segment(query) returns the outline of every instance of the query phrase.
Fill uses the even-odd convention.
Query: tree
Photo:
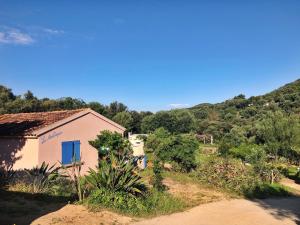
[[[155,130],[153,134],[149,135],[147,139],[146,144],[147,149],[154,153],[155,156],[158,161],[169,162],[173,163],[173,165],[178,167],[180,171],[185,172],[189,172],[196,167],[195,157],[195,153],[199,147],[199,144],[194,135],[186,134],[182,135],[176,134],[178,135],[173,135],[163,128],[158,128],[160,129]]]
[[[109,118],[113,118],[117,113],[127,111],[128,107],[127,109],[127,106],[122,103],[115,101],[116,102],[112,102],[107,108]]]
[[[290,153],[294,150],[299,150],[300,142],[300,129],[299,118],[293,115],[286,115],[282,111],[268,112],[264,117],[262,121],[257,125],[257,129],[256,140],[258,144],[264,144],[266,151],[270,154],[276,159],[280,156],[289,157]]]
[[[129,131],[131,131],[133,124],[133,119],[130,113],[125,111],[117,113],[113,118],[113,122],[114,121],[119,124],[123,126]]]
[[[158,112],[155,114],[148,116],[143,119],[141,127],[143,132],[152,132],[157,129],[161,127],[165,128],[167,130],[172,133],[187,133],[191,131],[192,130],[194,130],[196,121],[194,115],[190,112],[187,110],[173,110],[169,111],[162,111]]]
[[[90,102],[88,105],[88,107],[100,114],[105,116],[109,115],[108,114],[106,107],[98,102]]]
[[[91,141],[89,141],[89,144],[98,150],[99,158],[100,159],[101,159],[105,158],[108,154],[108,152],[112,151],[116,155],[124,155],[128,156],[128,157],[132,155],[132,150],[131,145],[129,141],[122,137],[122,135],[116,132],[112,132],[107,130],[100,132],[100,133],[95,140]]]

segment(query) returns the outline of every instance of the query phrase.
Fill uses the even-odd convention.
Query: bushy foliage
[[[106,156],[110,151],[114,153],[116,155],[128,155],[132,154],[132,150],[130,142],[128,140],[124,139],[120,133],[108,131],[109,130],[105,130],[100,132],[100,133],[95,140],[91,141],[89,141],[89,144],[98,150],[99,158],[101,159]]]
[[[196,173],[196,177],[202,182],[228,191],[233,192],[239,195],[244,195],[248,197],[257,197],[262,198],[272,196],[286,196],[290,194],[288,190],[284,187],[276,183],[271,182],[271,180],[276,181],[275,176],[275,168],[265,168],[273,164],[262,164],[260,163],[246,166],[241,160],[227,157],[211,156],[204,161],[201,161],[201,163],[197,169]],[[268,177],[272,175],[273,177]],[[260,158],[260,160],[264,158]]]
[[[278,158],[278,156],[282,156],[287,157],[291,156],[290,152],[300,146],[300,122],[298,118],[294,116],[284,115],[282,112],[278,111],[273,113],[268,113],[257,126],[257,142],[263,144],[268,154],[271,154],[274,158]],[[300,154],[300,151],[297,152]]]
[[[142,131],[147,133],[148,132],[152,132],[161,127],[172,133],[187,133],[195,129],[195,119],[194,115],[187,110],[172,110],[170,111],[161,111],[155,114],[145,117],[142,122]]]
[[[162,173],[162,169],[163,169],[160,161],[156,156],[153,163],[153,175],[152,182],[151,182],[154,188],[159,191],[163,191],[165,188],[162,181],[163,180]]]
[[[117,113],[112,119],[112,120],[126,128],[128,130],[132,130],[133,125],[133,121],[134,122],[132,117],[130,113],[126,111],[124,111]]]
[[[178,164],[180,170],[184,172],[188,172],[196,167],[195,152],[199,149],[199,144],[194,135],[190,134],[182,135],[173,135],[167,131],[163,128],[159,128],[152,133],[148,138],[146,144],[147,149],[155,153],[158,159],[164,162],[169,162]]]
[[[214,156],[201,163],[197,169],[196,174],[197,177],[200,181],[210,185],[240,194],[242,194],[246,191],[255,188],[259,181],[259,178],[254,172],[251,168],[246,166],[239,160]]]
[[[244,144],[246,143],[242,144],[237,147],[230,148],[228,152],[231,156],[242,159],[242,160],[246,162],[255,163],[262,160],[261,159],[261,158],[265,158],[263,160],[267,159],[264,151],[261,146],[259,146],[255,144]]]

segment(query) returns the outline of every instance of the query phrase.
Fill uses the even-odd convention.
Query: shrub
[[[24,170],[27,172],[29,184],[30,185],[32,186],[32,192],[35,193],[40,193],[48,191],[48,190],[50,186],[58,177],[57,167],[56,169],[54,165],[50,166],[44,162],[43,162],[41,166],[37,167],[32,168],[34,169],[28,170]]]
[[[265,178],[260,174],[256,171],[254,167],[244,165],[241,161],[236,159],[219,157],[213,156],[206,161],[201,164],[198,169],[196,173],[197,178],[202,182],[220,188],[224,189],[228,191],[233,192],[239,195],[244,195],[248,197],[255,197],[260,198],[272,196],[285,196],[289,195],[288,190],[283,186],[275,183],[271,184],[264,181],[268,181],[272,178]],[[268,169],[267,171],[273,171]]]
[[[162,169],[161,162],[156,158],[153,163],[153,177],[151,183],[152,183],[154,188],[158,191],[163,191],[165,188],[162,182],[163,178],[161,172],[162,174]]]
[[[134,163],[133,159],[127,159],[124,157],[118,157],[111,153],[109,158],[106,159],[99,162],[99,167],[97,171],[91,169],[88,176],[86,177],[86,181],[95,189],[100,189],[104,188],[111,191],[116,192],[126,192],[132,195],[142,195],[146,188],[146,186],[142,183],[141,178],[136,172]]]
[[[194,135],[186,134],[188,135],[172,135],[163,128],[158,128],[153,134],[149,135],[146,144],[148,150],[156,153],[157,158],[163,162],[172,162],[177,164],[180,171],[185,172],[189,172],[196,167],[196,163],[195,154],[196,150],[199,148],[199,144]]]
[[[247,167],[239,160],[227,158],[217,157],[213,156],[199,166],[196,173],[197,178],[202,182],[212,185],[216,187],[224,189],[228,191],[234,192],[238,194],[243,194],[245,190],[253,189],[257,185],[259,178],[255,174],[253,170],[249,167]]]
[[[259,154],[260,152],[261,154],[262,149],[260,146],[253,144],[243,144],[239,146],[232,148],[229,150],[229,154],[233,156],[234,157],[242,159],[244,161],[256,162],[258,160]]]
[[[108,155],[109,151],[114,153],[116,155],[130,155],[132,154],[132,150],[130,142],[122,137],[122,135],[116,132],[112,132],[105,130],[100,133],[95,140],[91,141],[89,141],[89,144],[98,150],[99,158],[100,159],[102,159]]]
[[[101,189],[94,190],[88,198],[86,203],[92,208],[96,208],[103,207],[112,209],[118,212],[126,213],[131,215],[140,216],[154,215],[174,212],[182,209],[186,206],[182,201],[178,199],[173,197],[169,194],[165,192],[158,192],[156,191],[148,192],[143,196],[135,196],[129,195],[125,192],[115,192],[106,189],[100,188]]]

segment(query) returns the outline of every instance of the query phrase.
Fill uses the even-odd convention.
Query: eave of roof
[[[56,122],[43,128],[37,130],[33,132],[33,135],[36,136],[40,136],[50,131],[66,124],[70,122],[86,115],[90,113],[106,122],[123,131],[123,132],[127,129],[122,126],[109,119],[98,113],[88,108],[89,109],[84,110],[73,115],[62,120]]]

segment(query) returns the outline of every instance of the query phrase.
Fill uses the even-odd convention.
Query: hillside
[[[198,128],[198,132],[203,133],[208,133],[213,134],[217,137],[224,133],[228,132],[235,126],[246,129],[249,133],[253,129],[256,122],[262,118],[262,115],[269,111],[274,111],[281,110],[289,114],[296,114],[300,113],[300,79],[287,84],[271,92],[264,95],[247,98],[242,94],[221,103],[211,104],[206,103],[197,105],[188,109],[189,111],[193,113],[196,118],[199,122]]]

